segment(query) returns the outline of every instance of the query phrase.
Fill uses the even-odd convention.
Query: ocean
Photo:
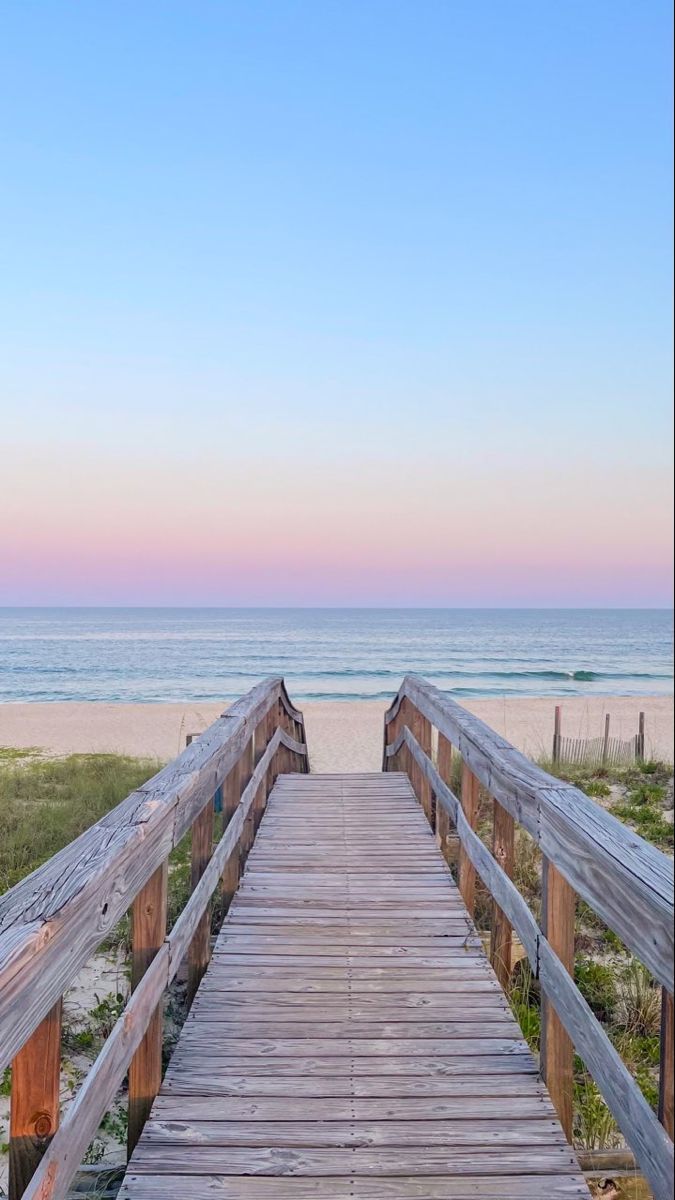
[[[130,702],[233,699],[267,675],[283,674],[294,700],[384,698],[394,695],[405,672],[416,671],[456,698],[529,695],[666,694],[673,692],[672,612],[668,610],[196,609],[109,608],[15,609],[0,609],[0,701],[55,701],[78,700]]]

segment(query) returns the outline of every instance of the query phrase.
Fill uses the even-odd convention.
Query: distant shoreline
[[[228,705],[224,702],[166,701],[149,703],[133,703],[98,701],[7,701],[0,703],[0,747],[38,747],[50,754],[113,752],[165,761],[177,755],[185,744],[186,735],[202,732]],[[525,696],[462,700],[463,705],[535,760],[550,755],[555,705],[562,705],[563,734],[575,737],[600,736],[606,712],[611,716],[612,734],[626,739],[636,733],[639,711],[646,713],[646,746],[648,756],[673,762],[673,695]],[[380,770],[383,716],[389,700],[338,700],[304,701],[291,697],[305,712],[311,761],[313,770]]]

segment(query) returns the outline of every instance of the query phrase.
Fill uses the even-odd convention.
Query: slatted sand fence
[[[203,1197],[347,1200],[381,1197],[523,1200],[536,1197],[588,1197],[588,1191],[527,1049],[406,775],[279,776],[240,885],[142,1137],[132,1157],[121,1196],[125,1200],[194,1200]]]

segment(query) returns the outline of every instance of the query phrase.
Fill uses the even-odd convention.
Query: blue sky
[[[77,484],[103,527],[115,526],[115,484],[148,455],[166,480],[232,474],[259,497],[261,464],[286,465],[289,482],[315,497],[308,462],[353,476],[370,470],[392,488],[402,467],[437,474],[440,524],[457,510],[445,473],[495,479],[493,504],[509,503],[505,463],[521,479],[535,467],[538,505],[554,514],[578,491],[611,544],[631,520],[650,532],[643,569],[645,603],[666,603],[670,536],[660,514],[668,503],[671,364],[671,17],[666,3],[587,2],[295,2],[24,3],[2,5],[0,35],[1,156],[0,401],[16,486],[25,491],[23,543],[62,475],[87,456],[102,484]],[[59,533],[66,562],[79,553],[83,602],[92,594],[65,503]],[[58,601],[63,593],[19,582],[14,571],[1,598]],[[585,567],[578,602],[607,601],[606,570],[595,589]],[[537,548],[529,548],[523,599],[536,601]],[[453,590],[444,576],[435,599],[452,604]],[[514,513],[514,548],[523,530],[521,509]]]

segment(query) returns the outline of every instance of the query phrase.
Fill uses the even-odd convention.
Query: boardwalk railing
[[[276,774],[309,769],[303,715],[291,705],[281,678],[262,683],[235,704],[172,763],[0,899],[0,1073],[11,1062],[10,1200],[58,1200],[67,1194],[69,1184],[128,1070],[129,1074],[129,1151],[133,1149],[161,1084],[162,996],[187,955],[189,967],[188,995],[193,994],[210,958],[210,899],[220,886],[226,905],[236,890],[241,863],[250,848]],[[85,963],[131,906],[132,912],[132,995],[59,1127],[62,998]],[[191,896],[171,931],[167,934],[167,862],[170,851],[192,830]],[[214,848],[214,797],[221,791],[224,831]]]
[[[446,853],[449,821],[454,825],[459,841],[459,887],[470,914],[474,912],[476,875],[480,877],[493,898],[491,960],[502,985],[506,986],[511,972],[512,930],[519,936],[541,988],[543,1003],[541,1068],[568,1139],[572,1134],[574,1049],[583,1059],[658,1200],[670,1200],[673,1189],[673,863],[577,789],[545,773],[484,724],[420,677],[407,675],[385,719],[384,770],[406,771],[420,802]],[[659,1121],[573,981],[576,895],[585,900],[649,970],[664,990]],[[532,836],[543,855],[543,902],[541,926],[513,882],[516,821]],[[494,814],[492,854],[476,832],[480,784],[493,799]],[[453,748],[462,756],[461,795],[458,799],[450,787]],[[436,764],[432,759],[432,727],[438,734]]]

